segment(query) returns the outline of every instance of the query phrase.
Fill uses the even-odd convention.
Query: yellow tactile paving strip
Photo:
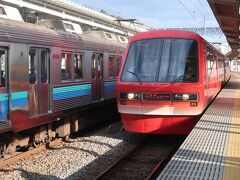
[[[197,124],[181,146],[164,169],[156,180],[193,180],[197,179],[206,180],[216,180],[229,179],[240,180],[240,73],[232,73],[232,77],[228,84],[224,88],[203,115]]]
[[[224,162],[224,172],[223,179],[226,180],[235,180],[240,179],[240,89],[236,89],[235,94],[234,105],[232,119],[231,126],[229,131],[230,133],[228,138],[228,142],[227,149]],[[240,84],[240,76],[238,75],[237,79]]]

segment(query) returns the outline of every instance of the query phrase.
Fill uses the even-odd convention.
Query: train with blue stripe
[[[121,64],[121,59],[125,49],[125,44],[117,41],[99,38],[84,34],[78,34],[54,30],[40,25],[33,24],[0,18],[0,70],[1,74],[0,85],[0,154],[12,152],[19,146],[25,146],[32,142],[35,145],[57,136],[62,137],[66,136],[72,131],[76,131],[88,124],[95,123],[94,119],[89,122],[84,122],[78,117],[67,117],[70,111],[76,111],[114,101],[115,97],[115,83],[117,74]]]

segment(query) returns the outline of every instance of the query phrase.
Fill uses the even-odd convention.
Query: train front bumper
[[[124,105],[118,104],[118,109],[119,113],[126,114],[146,115],[155,115],[174,116],[191,116],[200,115],[203,111],[203,107],[199,106],[189,106],[183,105],[185,106],[164,105],[163,106],[157,105],[147,105],[149,106],[141,105]]]

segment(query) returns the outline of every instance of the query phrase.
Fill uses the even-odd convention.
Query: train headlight
[[[184,94],[183,93],[182,98],[184,101],[189,100],[189,94]]]
[[[129,100],[133,100],[135,96],[135,94],[133,93],[129,93],[128,92],[127,97]]]
[[[141,94],[139,93],[135,93],[131,92],[129,93],[125,93],[121,92],[120,95],[120,99],[123,100],[137,100],[141,98]]]
[[[174,94],[174,101],[194,101],[194,102],[198,101],[198,94],[194,93],[195,94],[189,94],[186,93],[182,94]]]
[[[174,100],[182,100],[182,94],[174,94]]]

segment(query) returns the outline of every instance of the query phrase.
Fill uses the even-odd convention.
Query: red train
[[[118,76],[116,90],[117,94],[118,110],[120,112],[124,127],[126,131],[156,134],[188,134],[195,125],[205,109],[221,89],[230,78],[229,60],[209,43],[196,33],[177,30],[157,30],[136,34],[129,42],[128,47],[123,57],[123,63]]]

